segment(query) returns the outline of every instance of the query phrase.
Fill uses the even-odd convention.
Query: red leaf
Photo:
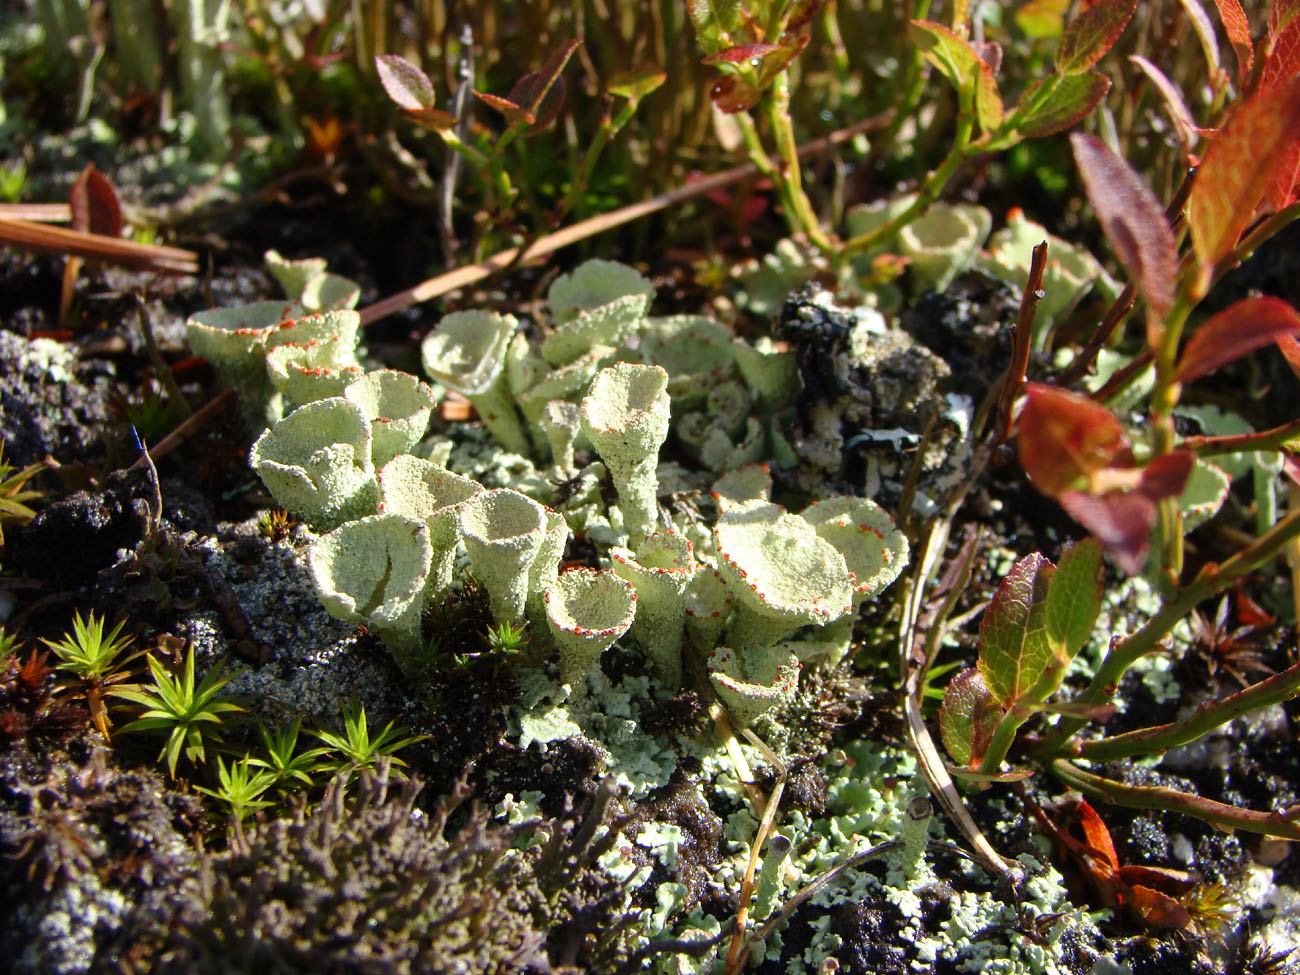
[[[1260,89],[1271,88],[1295,79],[1300,70],[1300,0],[1274,0],[1269,16],[1268,35],[1272,48],[1261,74]]]
[[[1026,138],[1038,138],[1068,129],[1087,116],[1109,91],[1111,84],[1110,79],[1096,72],[1085,73],[1045,79],[1031,84],[1020,97],[1019,104],[1028,105],[1033,103],[1039,90],[1046,84],[1054,85],[1051,95],[1023,116],[1015,128]]]
[[[433,108],[435,100],[433,84],[420,68],[397,55],[377,55],[374,61],[380,81],[390,99],[402,108],[411,111]]]
[[[566,85],[563,77],[556,78],[539,101],[533,97],[542,80],[539,73],[534,72],[526,75],[518,81],[508,96],[508,100],[516,104],[528,106],[528,110],[535,118],[535,122],[524,130],[526,135],[535,135],[554,122],[562,109],[566,94]]]
[[[1194,250],[1201,267],[1200,293],[1208,289],[1214,266],[1235,248],[1240,235],[1253,219],[1256,210],[1300,129],[1300,78],[1270,90],[1262,90],[1239,104],[1209,147],[1192,185],[1187,214]]]
[[[1062,74],[1077,74],[1086,71],[1106,53],[1124,30],[1136,9],[1137,0],[1099,0],[1067,26],[1063,32],[1055,54],[1056,70]]]
[[[766,55],[779,49],[779,45],[768,43],[754,43],[731,47],[702,59],[701,63],[710,64],[722,62],[736,64],[747,64],[752,61],[756,61]]]
[[[1242,299],[1217,313],[1201,326],[1185,345],[1178,364],[1177,377],[1179,382],[1186,383],[1286,336],[1300,332],[1300,314],[1286,302],[1272,297]]]
[[[761,97],[761,91],[748,81],[737,75],[730,75],[717,80],[710,92],[710,97],[720,111],[730,114],[747,110],[757,104]]]
[[[1145,565],[1151,530],[1157,518],[1157,504],[1140,492],[1113,492],[1102,495],[1092,495],[1082,491],[1072,490],[1062,494],[1058,500],[1063,510],[1091,532],[1103,546],[1122,571],[1129,575],[1138,575]]]
[[[1043,384],[1029,383],[1025,385],[1026,402],[1019,416],[1017,446],[1019,459],[1031,481],[1043,493],[1055,497],[1094,473],[1128,457],[1128,444],[1119,423],[1109,411],[1084,396]]]
[[[1249,22],[1239,0],[1216,0],[1219,15],[1227,35],[1235,51],[1237,62],[1238,83],[1244,86],[1248,79],[1253,65],[1253,47]]]
[[[474,90],[474,96],[502,114],[505,118],[509,127],[514,128],[533,124],[536,120],[532,113],[525,108],[508,99]]]
[[[90,164],[83,169],[70,190],[69,199],[71,214],[71,224],[74,229],[114,237],[120,236],[123,224],[121,210],[116,192],[110,180]]]
[[[447,131],[455,127],[459,121],[457,117],[448,112],[435,108],[428,108],[424,109],[403,109],[403,114],[412,121],[424,128],[435,131]]]
[[[1138,174],[1098,139],[1090,135],[1077,133],[1070,137],[1075,159],[1081,173],[1088,198],[1110,244],[1125,269],[1141,290],[1152,316],[1163,320],[1174,303],[1178,268],[1177,244],[1160,203]]]
[[[1143,885],[1127,886],[1125,906],[1145,924],[1152,928],[1169,927],[1187,930],[1192,924],[1192,917],[1189,911],[1175,898],[1165,893]]]
[[[1085,799],[1080,799],[1076,812],[1077,818],[1084,835],[1086,844],[1112,868],[1118,868],[1119,862],[1109,830],[1091,805]]]
[[[1300,340],[1292,333],[1279,337],[1276,341],[1279,348],[1294,372],[1300,379]]]
[[[1137,490],[1151,500],[1156,501],[1181,496],[1195,464],[1195,457],[1190,450],[1178,450],[1150,461],[1142,471],[1140,481]]]

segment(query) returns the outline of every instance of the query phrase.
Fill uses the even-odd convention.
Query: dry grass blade
[[[0,244],[58,256],[71,256],[108,262],[134,270],[186,274],[198,274],[197,254],[192,251],[164,246],[142,244],[113,237],[51,226],[22,219],[0,218]]]

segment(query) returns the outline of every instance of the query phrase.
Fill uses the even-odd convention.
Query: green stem
[[[1187,278],[1166,318],[1155,355],[1156,377],[1150,400],[1152,432],[1152,459],[1161,458],[1174,449],[1175,435],[1172,412],[1180,397],[1181,387],[1176,378],[1177,356],[1181,335],[1194,304],[1190,297],[1190,287]],[[1176,497],[1160,500],[1156,532],[1156,544],[1161,560],[1161,585],[1166,586],[1174,585],[1182,573],[1184,535],[1182,518]]]
[[[1171,723],[1105,738],[1079,743],[1074,750],[1078,755],[1091,761],[1100,762],[1141,754],[1160,753],[1195,740],[1245,713],[1289,700],[1300,686],[1300,663],[1282,672],[1222,699],[1204,703],[1190,716]]]
[[[1162,787],[1131,786],[1084,771],[1061,758],[1051,763],[1051,771],[1067,785],[1089,795],[1120,806],[1176,812],[1203,820],[1216,828],[1227,831],[1240,830],[1300,841],[1300,825],[1294,821],[1300,814],[1300,806],[1273,813],[1258,812],[1214,801],[1189,793]]]
[[[974,112],[963,112],[959,118],[957,131],[953,145],[941,165],[928,174],[912,203],[893,218],[873,230],[852,238],[845,242],[840,251],[843,257],[868,250],[880,243],[889,240],[914,220],[931,204],[936,200],[959,166],[971,153],[972,147],[970,142],[975,120]]]
[[[1167,600],[1161,610],[1136,632],[1112,645],[1089,685],[1072,703],[1084,711],[1102,705],[1114,695],[1125,672],[1139,659],[1154,651],[1176,624],[1201,602],[1230,587],[1236,580],[1266,564],[1279,554],[1291,540],[1300,536],[1300,509],[1290,513],[1265,534],[1221,564],[1207,563],[1186,587]],[[1041,757],[1048,758],[1061,754],[1067,740],[1086,724],[1088,718],[1068,716],[1061,718],[1036,751]]]
[[[1018,702],[1005,712],[997,724],[981,763],[979,771],[983,775],[997,775],[1019,728],[1034,713],[1034,709],[1025,706]]]
[[[784,195],[793,209],[791,215],[792,221],[822,252],[830,252],[833,248],[829,238],[822,229],[818,218],[803,188],[800,160],[789,109],[790,103],[788,71],[783,69],[776,75],[766,100],[766,107],[780,162],[778,178],[784,185]]]

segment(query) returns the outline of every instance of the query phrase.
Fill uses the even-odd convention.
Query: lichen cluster
[[[474,403],[494,444],[452,430],[425,437],[438,389],[391,369],[362,373],[338,390],[324,384],[276,387],[284,405],[300,404],[271,424],[254,445],[251,462],[276,500],[321,533],[308,555],[314,581],[328,612],[376,631],[411,677],[429,663],[423,613],[458,584],[452,567],[459,557],[488,592],[497,622],[529,623],[538,645],[553,647],[562,680],[580,698],[604,650],[628,633],[665,691],[681,685],[684,647],[706,659],[712,685],[738,722],[748,724],[792,697],[803,662],[841,659],[850,647],[853,611],[892,582],[907,562],[907,541],[883,509],[865,497],[824,498],[796,514],[773,502],[764,460],[792,463],[795,455],[784,434],[799,385],[796,357],[765,340],[748,343],[707,317],[648,315],[653,287],[630,267],[593,260],[552,284],[548,297],[552,319],[540,342],[532,343],[512,316],[467,310],[446,316],[421,344],[428,378]],[[283,336],[331,331],[333,345],[355,345],[355,314],[344,310],[267,323],[267,308],[257,305],[244,325],[237,310],[195,316],[189,330],[210,356],[237,346],[239,367],[247,372],[258,350],[292,347]],[[598,565],[559,572],[571,533],[596,545]],[[692,505],[660,506],[664,497],[692,497]],[[272,375],[279,366],[268,351],[264,368]],[[612,502],[601,489],[607,477],[613,484]],[[664,456],[670,433],[677,457]]]

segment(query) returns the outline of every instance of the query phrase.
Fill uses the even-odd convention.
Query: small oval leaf
[[[1045,617],[1049,587],[1056,570],[1052,563],[1040,553],[1033,553],[1019,561],[1003,579],[981,620],[978,669],[990,694],[1004,709],[1009,708],[1026,696],[1053,661],[1053,652],[1047,636]]]
[[[515,128],[532,125],[536,120],[531,112],[508,99],[475,90],[473,95],[503,115],[511,128]]]
[[[744,65],[761,58],[770,53],[779,49],[779,45],[768,43],[754,43],[734,46],[718,52],[702,59],[701,64],[727,63]]]
[[[946,750],[956,764],[970,768],[977,767],[982,761],[1001,713],[1000,709],[985,685],[978,668],[968,668],[955,675],[946,688],[939,714],[941,737]]]
[[[1236,54],[1238,83],[1243,86],[1249,78],[1253,66],[1254,54],[1249,22],[1239,0],[1216,0],[1216,4],[1222,24]]]
[[[416,66],[398,55],[377,55],[374,60],[381,84],[392,101],[402,108],[411,111],[433,108],[435,103],[434,87],[428,77]]]

